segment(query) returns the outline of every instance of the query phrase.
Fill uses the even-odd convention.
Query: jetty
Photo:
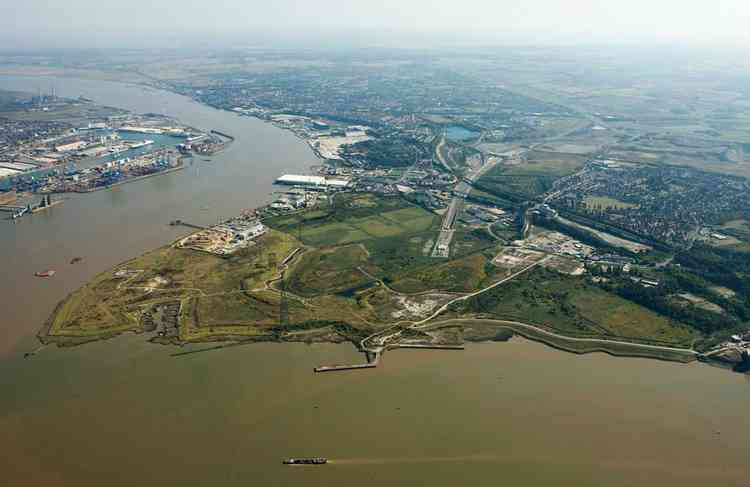
[[[465,350],[465,345],[433,344],[412,344],[406,343],[404,344],[396,344],[391,346],[395,348],[410,349],[426,349],[449,350]]]
[[[348,370],[368,369],[377,367],[377,363],[365,363],[363,364],[350,364],[340,365],[320,366],[314,368],[314,372],[318,373],[323,372],[343,371]]]
[[[46,210],[53,207],[63,203],[66,200],[60,199],[59,199],[52,201],[47,200],[49,201],[47,203],[43,205],[39,205],[31,209],[31,213],[35,213]]]
[[[213,129],[215,130],[211,130],[211,133],[229,139],[230,141],[234,141],[236,139],[232,136],[227,134],[220,131]]]
[[[172,226],[181,226],[202,230],[203,230],[209,227],[207,227],[183,221],[178,219],[179,220],[174,220],[169,223]]]
[[[377,367],[380,359],[381,351],[365,351],[368,362],[361,364],[354,364],[332,365],[315,367],[313,371],[317,373],[326,372],[330,372],[352,370],[368,369]]]
[[[31,210],[30,206],[1,205],[0,206],[0,211],[5,212],[11,213],[11,219],[15,219],[20,217]]]

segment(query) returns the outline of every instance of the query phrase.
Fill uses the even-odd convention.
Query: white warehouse
[[[323,188],[327,187],[339,189],[344,188],[349,185],[350,179],[330,179],[320,176],[299,175],[287,174],[280,177],[276,180],[276,184],[294,185]]]

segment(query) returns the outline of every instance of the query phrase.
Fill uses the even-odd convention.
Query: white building
[[[57,146],[55,148],[55,152],[65,152],[76,151],[86,147],[87,143],[83,141],[77,141],[79,142],[74,142]]]
[[[323,188],[328,187],[340,189],[349,186],[350,180],[345,178],[329,179],[319,176],[297,175],[287,174],[280,177],[276,180],[276,184],[297,185],[310,187]]]

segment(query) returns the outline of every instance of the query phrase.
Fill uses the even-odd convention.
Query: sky
[[[168,47],[272,44],[347,43],[370,45],[412,46],[520,42],[526,43],[671,42],[704,45],[750,46],[750,0],[350,0],[215,0],[207,3],[171,0],[22,0],[0,0],[0,47],[13,48],[76,47]]]

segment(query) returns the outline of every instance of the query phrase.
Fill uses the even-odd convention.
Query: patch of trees
[[[470,201],[485,205],[498,206],[502,208],[511,208],[515,205],[510,201],[493,194],[488,193],[487,195],[480,195],[475,192],[471,192],[466,199]],[[478,189],[480,188],[475,184],[474,186]]]
[[[516,202],[521,202],[539,195],[551,189],[553,183],[558,177],[535,174],[501,174],[485,176],[473,185],[482,191]]]
[[[710,334],[734,327],[740,322],[736,317],[712,312],[693,305],[679,305],[675,303],[671,295],[680,290],[666,284],[655,288],[645,287],[637,283],[625,281],[619,285],[603,285],[605,289],[662,315],[684,323],[706,334]]]
[[[412,137],[396,134],[381,138],[368,140],[356,143],[342,148],[342,155],[347,159],[361,160],[367,167],[404,167],[412,165],[418,160],[431,157],[428,147]]]
[[[687,251],[676,253],[674,262],[689,269],[704,279],[733,290],[739,294],[746,296],[750,294],[750,282],[747,278],[750,274],[750,254],[726,248],[718,248],[697,243],[693,248]]]
[[[750,317],[750,302],[745,298],[741,296],[737,298],[727,298],[711,290],[711,284],[701,277],[681,269],[671,269],[668,273],[669,278],[676,288],[704,298],[716,304],[724,309],[727,313],[735,316],[742,321],[747,321]]]

